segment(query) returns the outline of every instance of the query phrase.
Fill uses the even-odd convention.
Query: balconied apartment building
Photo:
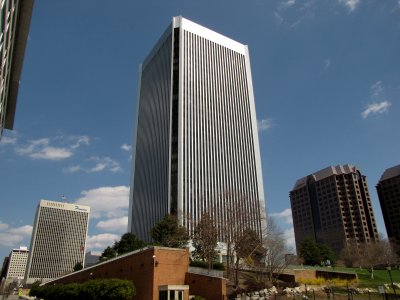
[[[297,251],[299,251],[301,243],[307,238],[326,245],[338,254],[348,243],[369,243],[378,240],[378,233],[368,188],[366,178],[356,166],[346,164],[345,165],[331,166],[302,178],[297,181],[292,191],[290,191],[290,198],[292,211],[296,245]]]
[[[128,229],[145,241],[149,241],[150,229],[168,213],[177,214],[180,222],[190,230],[192,225],[199,221],[203,212],[208,211],[219,225],[230,219],[235,219],[245,227],[261,233],[265,220],[264,194],[256,117],[248,47],[182,17],[174,17],[171,23],[145,60],[141,66],[137,109],[136,128],[133,145],[132,174]],[[219,227],[219,240],[223,241],[224,230]]]
[[[376,187],[379,198],[381,208],[387,233],[389,240],[395,248],[396,252],[400,255],[400,165],[387,169],[382,175]]]

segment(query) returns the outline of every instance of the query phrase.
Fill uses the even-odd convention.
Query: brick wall
[[[222,278],[194,274],[188,273],[189,263],[189,251],[186,249],[178,249],[159,247],[152,247],[139,251],[132,252],[68,275],[47,283],[50,284],[63,284],[75,282],[81,283],[91,279],[106,278],[115,278],[131,280],[134,284],[136,288],[136,295],[133,299],[148,300],[154,300],[158,299],[159,291],[159,286],[174,285],[189,285],[189,290],[184,290],[184,300],[188,300],[189,295],[198,295],[210,300],[226,300],[226,280]]]
[[[188,270],[189,258],[189,252],[185,249],[174,249],[158,247],[153,247],[143,251],[122,256],[117,258],[71,274],[49,283],[50,284],[59,283],[59,284],[75,282],[83,282],[90,279],[103,278],[115,278],[131,280],[134,284],[136,288],[136,294],[135,299],[151,300],[158,299],[158,287],[161,285],[185,285],[185,274]],[[188,299],[187,294],[185,299]]]
[[[214,277],[192,273],[186,273],[185,285],[186,284],[190,286],[190,295],[196,295],[201,296],[208,300],[223,300],[227,299],[226,282],[225,278]]]

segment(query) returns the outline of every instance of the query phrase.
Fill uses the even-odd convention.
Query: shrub
[[[254,278],[249,278],[245,280],[244,283],[246,286],[246,290],[249,291],[254,291],[264,289],[266,288],[266,284],[265,281],[259,281]]]
[[[207,262],[200,260],[191,260],[190,262],[190,266],[203,268],[208,269],[208,265]],[[225,267],[223,263],[217,262],[213,262],[212,269],[219,270],[225,270]]]
[[[39,286],[38,284],[34,284],[31,289],[29,295],[48,300],[72,300],[74,299],[79,300],[83,299],[88,300],[127,300],[132,298],[136,293],[135,287],[131,281],[118,279],[98,279],[94,280],[91,280],[81,284],[77,283],[64,284]]]
[[[335,279],[327,279],[320,277],[318,277],[314,279],[307,279],[299,278],[297,282],[301,284],[314,285],[329,285],[333,286],[342,287],[347,286],[345,285],[350,284],[352,285],[357,284],[357,281],[355,280],[351,280],[351,281],[343,279],[333,278]]]

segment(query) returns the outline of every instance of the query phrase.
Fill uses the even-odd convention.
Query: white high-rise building
[[[250,228],[260,233],[265,219],[264,195],[257,126],[249,57],[248,47],[181,17],[174,17],[171,24],[164,33],[141,66],[137,109],[136,128],[133,145],[132,176],[129,213],[129,229],[141,239],[149,240],[150,229],[167,213],[177,214],[181,223],[190,229],[192,224],[198,222],[203,211],[209,211],[218,222],[234,219],[243,225],[243,229]],[[220,227],[220,241],[224,233]]]
[[[84,257],[90,209],[88,206],[79,205],[45,200],[41,200],[37,209],[32,235],[30,250],[25,276],[25,281],[28,285],[39,279],[44,282],[72,272],[74,267],[78,263],[84,263]]]
[[[6,279],[23,279],[24,277],[25,272],[27,263],[29,250],[25,247],[21,247],[18,249],[13,249],[10,254],[9,258],[8,267],[6,275]]]

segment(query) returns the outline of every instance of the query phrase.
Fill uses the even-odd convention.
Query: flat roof
[[[380,181],[383,181],[400,175],[400,165],[399,165],[392,167],[385,170],[380,179]]]
[[[141,67],[144,69],[154,56],[167,38],[172,34],[173,28],[182,28],[182,29],[202,37],[222,46],[237,52],[241,54],[245,55],[246,53],[247,46],[225,36],[203,26],[193,22],[181,16],[177,16],[172,18],[172,22],[163,33],[155,45],[146,57],[143,62]]]
[[[202,37],[215,43],[237,52],[245,55],[246,47],[245,45],[216,32],[196,23],[193,22],[181,16],[173,17],[173,27],[178,29],[178,27]]]
[[[41,201],[40,199],[39,207],[46,207],[58,209],[74,211],[77,211],[89,213],[90,212],[90,208],[89,206],[71,203],[69,203],[54,201],[46,200],[42,199]]]
[[[302,187],[306,185],[308,177],[313,176],[315,181],[319,181],[323,179],[327,178],[333,175],[349,174],[354,173],[357,171],[357,167],[353,165],[347,164],[343,165],[331,166],[328,167],[311,174],[304,177],[296,181],[293,190],[295,190]]]

